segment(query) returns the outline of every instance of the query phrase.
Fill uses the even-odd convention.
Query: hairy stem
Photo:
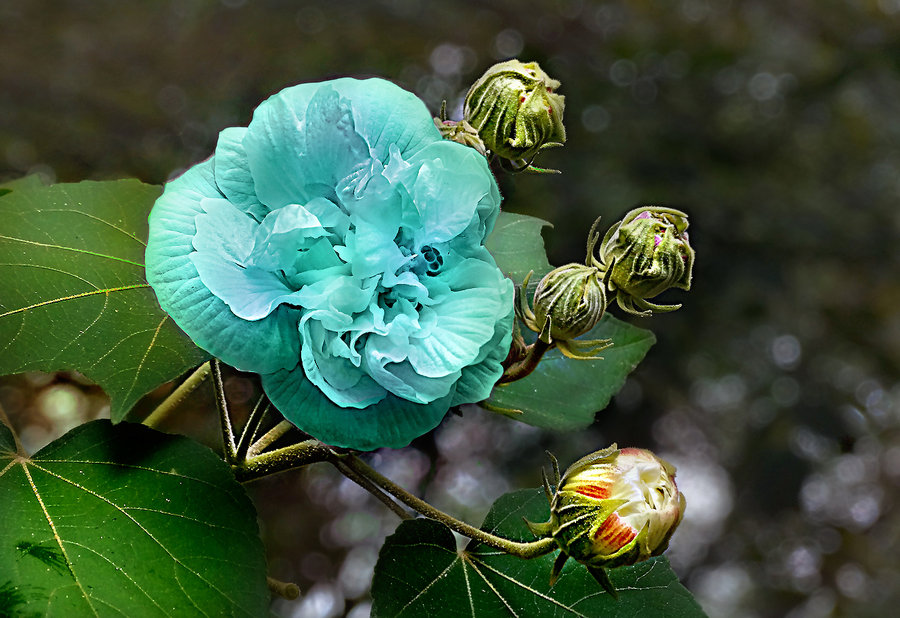
[[[227,402],[221,370],[221,365],[217,358],[212,360],[212,369],[213,383],[217,408],[220,416],[220,421],[223,440],[223,448],[226,461],[230,463],[235,462],[237,458],[236,454],[237,450],[235,442],[234,434]]]
[[[152,428],[156,428],[209,376],[211,369],[209,360],[199,367],[144,419],[143,424]]]
[[[403,520],[412,519],[414,518],[394,501],[377,486],[365,477],[358,474],[339,459],[332,461],[332,462],[339,472],[373,495],[399,517]]]
[[[286,420],[283,420],[276,425],[252,444],[247,452],[248,456],[252,457],[256,456],[283,436],[295,426]]]
[[[507,383],[522,379],[527,376],[535,370],[544,354],[553,347],[553,343],[546,343],[539,338],[535,342],[527,347],[525,357],[520,361],[514,363],[505,370],[497,384]]]
[[[550,552],[558,546],[553,538],[543,538],[533,542],[518,542],[494,535],[458,520],[411,494],[382,475],[354,455],[340,457],[341,462],[348,468],[367,479],[419,513],[443,523],[453,530],[472,539],[524,559],[534,558]]]
[[[268,400],[264,394],[256,403],[250,413],[240,437],[237,442],[235,453],[235,459],[238,461],[245,459],[248,455],[253,455],[254,441],[261,425],[270,409]]]
[[[241,461],[230,460],[233,473],[239,482],[247,482],[302,466],[330,460],[333,456],[331,449],[326,445],[313,438],[293,445],[260,454]]]

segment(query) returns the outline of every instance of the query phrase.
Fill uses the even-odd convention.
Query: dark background
[[[36,172],[59,182],[134,176],[153,184],[211,154],[219,129],[247,123],[256,104],[287,85],[345,75],[386,77],[419,94],[435,112],[444,98],[456,119],[466,87],[492,63],[515,56],[539,62],[566,94],[567,147],[544,154],[537,164],[562,169],[563,175],[501,177],[504,209],[549,218],[556,227],[546,235],[553,264],[582,259],[585,233],[598,214],[610,223],[637,204],[665,204],[689,211],[697,260],[691,293],[671,292],[659,300],[685,303],[677,313],[629,321],[656,332],[659,341],[594,427],[576,435],[554,435],[470,408],[406,450],[377,453],[378,468],[459,516],[478,523],[491,501],[509,489],[538,485],[546,448],[565,464],[610,442],[652,448],[676,464],[689,510],[668,554],[675,568],[711,616],[885,616],[900,603],[898,487],[900,483],[900,207],[900,0],[705,0],[424,2],[393,0],[308,2],[175,0],[168,2],[5,0],[0,4],[0,180]],[[324,465],[253,484],[275,577],[300,583],[304,598],[275,606],[280,615],[366,617],[369,579],[381,540],[397,524],[393,514]],[[27,374],[0,381],[0,401],[33,449],[87,418],[108,413],[103,394],[75,374]],[[212,442],[216,423],[203,394],[186,410],[183,429]],[[231,375],[227,386],[239,409],[257,389],[251,376]]]

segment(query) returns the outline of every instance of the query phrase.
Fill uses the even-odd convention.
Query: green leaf
[[[265,616],[269,605],[264,548],[259,537],[255,509],[229,469],[212,451],[186,438],[164,434],[136,424],[95,421],[76,428],[29,459],[0,451],[0,585],[20,592],[15,615],[68,616],[186,616],[204,615]]]
[[[627,324],[606,314],[594,328],[579,339],[612,339],[615,345],[601,352],[603,360],[589,361],[568,359],[555,349],[546,354],[536,371],[522,380],[496,387],[484,406],[495,411],[504,411],[513,419],[539,427],[561,431],[581,430],[593,423],[596,412],[606,407],[610,399],[623,385],[628,374],[639,364],[655,341],[654,333]],[[524,215],[502,212],[491,234],[485,243],[502,271],[517,283],[521,283],[530,270],[534,271],[529,288],[536,286],[541,277],[553,268],[547,259],[541,232],[543,227],[552,225],[541,219]],[[535,335],[526,330],[523,334],[529,342],[534,340]]]
[[[620,390],[630,372],[639,364],[656,340],[652,332],[627,324],[606,313],[597,325],[579,339],[612,339],[613,346],[600,352],[603,360],[574,360],[565,357],[555,348],[544,356],[535,372],[520,380],[495,387],[486,405],[490,408],[522,411],[509,415],[514,419],[539,427],[561,431],[568,431],[585,428],[593,423],[596,412],[606,407],[612,396]],[[526,337],[534,338],[530,332],[523,332]]]
[[[403,521],[381,549],[372,587],[374,617],[460,616],[483,618],[518,616],[533,618],[574,616],[589,617],[644,618],[650,616],[665,616],[669,618],[699,618],[705,615],[690,593],[681,585],[664,557],[609,571],[610,578],[619,595],[618,601],[605,592],[582,564],[569,560],[554,587],[548,585],[555,553],[529,560],[523,560],[473,541],[463,550],[458,550],[455,537],[445,525],[429,519]],[[542,489],[527,489],[507,494],[495,502],[482,528],[497,535],[519,541],[535,540],[523,522],[523,517],[535,522],[548,520],[549,509]]]
[[[0,196],[4,195],[13,191],[18,191],[39,188],[47,185],[39,174],[33,174],[1,183],[0,184]]]
[[[536,283],[545,274],[552,270],[552,266],[548,262],[541,232],[544,227],[553,227],[549,222],[535,217],[505,212],[501,212],[490,235],[485,241],[485,245],[492,255],[501,271],[517,284],[521,284],[531,269],[535,273],[531,282]]]
[[[32,183],[14,186],[12,192],[0,198],[0,362],[0,375],[32,370],[78,370],[104,388],[111,398],[111,417],[119,421],[143,395],[210,357],[194,345],[161,309],[146,280],[143,263],[149,211],[161,189],[132,180],[106,182],[87,182],[40,187]]]

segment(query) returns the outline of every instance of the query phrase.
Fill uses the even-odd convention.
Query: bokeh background
[[[155,184],[211,153],[219,129],[248,123],[254,105],[286,85],[345,75],[387,77],[420,95],[436,113],[443,98],[456,119],[466,87],[492,63],[515,56],[536,61],[563,84],[568,144],[543,156],[539,164],[564,170],[562,175],[500,177],[506,210],[549,218],[556,227],[545,235],[553,264],[582,259],[586,230],[599,214],[610,223],[637,204],[665,204],[689,211],[697,260],[692,291],[662,297],[685,306],[673,314],[629,320],[656,333],[659,342],[591,429],[570,436],[541,431],[471,408],[404,450],[375,453],[376,467],[446,509],[477,524],[495,498],[507,490],[538,485],[547,448],[565,464],[610,442],[652,448],[676,464],[689,510],[668,554],[675,569],[712,617],[890,616],[900,601],[900,252],[900,0],[516,0],[419,2],[415,0],[244,1],[3,0],[0,4],[0,180],[36,173],[58,182],[133,176]],[[380,543],[398,521],[373,499],[323,464],[252,484],[275,578],[299,582],[305,596],[273,606],[281,616],[368,616],[368,585]],[[0,380],[0,402],[34,449],[80,422],[109,413],[104,394],[76,374],[28,374]],[[173,426],[214,444],[216,429],[209,393],[198,394]],[[228,374],[228,389],[239,414],[259,389],[251,375]],[[164,386],[135,412],[137,418],[168,392]]]

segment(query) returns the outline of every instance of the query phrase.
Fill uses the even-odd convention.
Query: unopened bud
[[[566,138],[563,122],[564,97],[555,93],[561,83],[552,79],[535,62],[523,63],[518,60],[511,60],[493,65],[469,90],[465,98],[464,117],[478,132],[487,149],[503,159],[511,161],[514,169],[529,169],[544,171],[530,166],[532,160],[542,149],[562,145]]]
[[[658,312],[675,310],[682,305],[658,305],[647,301],[671,287],[690,290],[694,253],[689,243],[687,214],[671,208],[647,206],[630,211],[623,219],[608,230],[599,248],[600,260],[606,270],[606,279],[609,291],[615,292],[617,302],[622,309],[640,315],[648,315],[654,311]]]
[[[676,486],[674,467],[647,450],[635,448],[618,449],[613,446],[594,453],[574,463],[558,482],[556,490],[552,496],[550,521],[543,524],[529,524],[533,532],[540,536],[553,536],[563,553],[554,568],[551,581],[555,580],[567,558],[571,557],[593,569],[604,569],[633,564],[661,554],[668,546],[669,540],[684,515],[685,499]]]
[[[535,291],[533,299],[533,309],[538,333],[542,331],[547,320],[550,319],[550,335],[553,340],[569,340],[580,336],[591,330],[602,317],[606,304],[602,273],[596,268],[582,264],[572,263],[555,269],[542,278]]]

